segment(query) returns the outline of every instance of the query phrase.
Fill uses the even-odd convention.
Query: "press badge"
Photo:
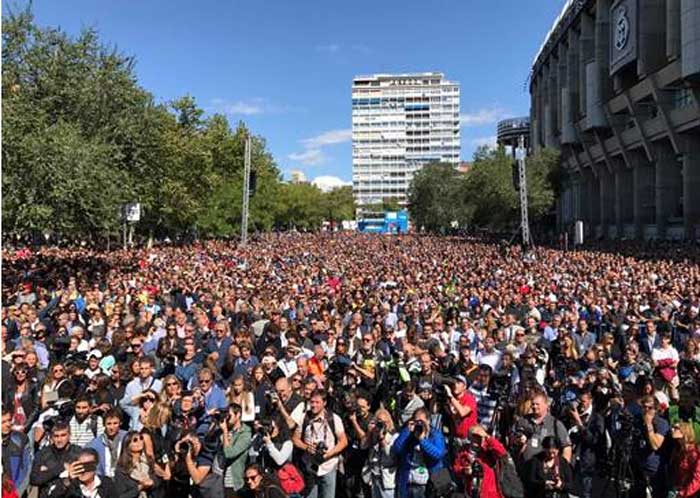
[[[531,441],[531,444],[532,448],[538,448],[539,446],[539,440],[537,438],[533,438]]]

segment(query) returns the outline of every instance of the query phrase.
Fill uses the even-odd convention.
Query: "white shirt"
[[[657,348],[653,349],[652,354],[652,359],[656,362],[666,359],[671,359],[677,362],[679,359],[679,355],[676,349],[672,345],[667,349]]]
[[[481,351],[477,354],[476,358],[476,362],[478,365],[485,364],[489,365],[493,371],[496,371],[500,365],[502,355],[501,351],[495,349],[491,352]]]

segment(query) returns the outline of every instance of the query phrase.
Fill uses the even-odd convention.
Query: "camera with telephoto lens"
[[[178,453],[182,455],[185,455],[191,452],[193,447],[191,442],[186,440],[187,441],[182,441],[179,445]]]
[[[323,464],[325,460],[324,457],[325,454],[328,450],[328,448],[324,442],[317,442],[316,445],[315,452],[310,456],[309,465],[309,469],[315,476],[318,472],[319,466]]]
[[[269,389],[271,390],[266,390],[264,393],[265,398],[268,399],[269,402],[273,404],[277,403],[279,400],[279,396],[275,390]]]
[[[269,419],[264,418],[260,420],[260,424],[256,429],[256,433],[261,435],[262,436],[269,436],[272,432],[272,421]]]
[[[383,434],[386,430],[386,425],[384,421],[380,420],[376,420],[375,425],[376,429],[379,434]]]
[[[421,421],[416,421],[413,430],[413,434],[416,438],[420,438],[426,429],[426,428],[425,424]]]

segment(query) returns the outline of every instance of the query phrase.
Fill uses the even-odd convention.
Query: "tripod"
[[[630,458],[632,450],[632,444],[626,441],[615,451],[611,472],[603,486],[602,497],[629,498],[634,480]]]

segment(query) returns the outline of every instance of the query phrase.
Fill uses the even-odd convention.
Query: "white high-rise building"
[[[386,199],[395,199],[405,207],[408,188],[414,173],[428,163],[437,161],[451,163],[457,166],[460,160],[460,92],[458,83],[446,80],[442,73],[429,72],[397,75],[381,74],[354,77],[352,92],[353,191],[358,208],[358,217],[363,217],[379,210],[376,206]]]

